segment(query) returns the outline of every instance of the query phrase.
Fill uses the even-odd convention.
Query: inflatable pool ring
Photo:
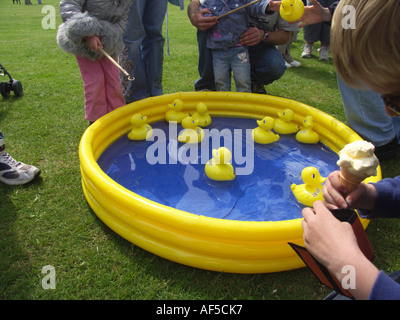
[[[306,266],[291,248],[287,242],[303,245],[302,218],[278,221],[246,221],[217,219],[176,209],[150,200],[123,187],[108,176],[100,167],[97,161],[104,151],[118,139],[127,134],[131,128],[130,118],[137,112],[147,117],[148,123],[152,124],[159,121],[165,121],[165,115],[169,108],[168,104],[178,98],[184,102],[184,112],[194,112],[199,101],[206,103],[211,117],[229,117],[253,119],[261,119],[267,116],[275,118],[278,112],[290,107],[295,113],[294,122],[300,124],[306,116],[311,115],[316,121],[314,129],[319,135],[322,143],[337,154],[348,143],[361,139],[357,134],[345,125],[324,112],[296,101],[272,96],[232,92],[183,92],[144,99],[115,110],[99,119],[86,130],[81,139],[79,151],[83,191],[88,203],[95,213],[105,224],[122,237],[147,251],[172,261],[197,268],[221,272],[238,273],[266,273],[296,269]],[[378,175],[364,181],[372,183],[381,179],[381,170],[378,166]],[[370,220],[361,219],[365,229]]]

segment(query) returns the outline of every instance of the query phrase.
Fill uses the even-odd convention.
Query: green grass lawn
[[[33,1],[31,6],[13,5],[11,0],[0,2],[0,63],[17,79],[22,82],[24,93],[23,98],[15,98],[12,93],[9,99],[0,98],[0,128],[6,139],[7,150],[15,159],[38,166],[43,172],[38,180],[25,186],[0,185],[0,299],[199,299],[278,299],[321,299],[331,291],[321,285],[307,269],[269,274],[246,275],[211,272],[176,264],[149,253],[126,241],[103,224],[89,207],[81,189],[78,152],[79,141],[88,124],[84,117],[84,103],[82,81],[75,58],[59,49],[56,43],[56,29],[42,29],[42,20],[46,14],[41,12],[42,8]],[[346,123],[333,62],[320,62],[317,58],[306,60],[299,58],[304,41],[301,32],[297,41],[293,46],[292,55],[303,63],[302,68],[291,69],[278,81],[266,87],[269,94],[297,100],[322,110]],[[170,56],[165,55],[163,81],[164,93],[193,90],[193,83],[198,77],[196,31],[187,18],[186,12],[169,5]],[[367,231],[376,253],[375,263],[378,267],[389,272],[400,269],[399,221],[389,220],[371,221]],[[56,290],[42,289],[42,267],[52,265],[56,273]],[[399,158],[382,163],[384,177],[399,175]],[[50,4],[56,8],[56,26],[61,23],[57,0],[43,0],[45,5]]]

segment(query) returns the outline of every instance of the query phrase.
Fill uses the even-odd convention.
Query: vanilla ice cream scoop
[[[374,154],[375,148],[373,144],[367,141],[359,140],[345,146],[339,153],[339,159],[337,163],[341,170],[341,181],[347,187],[350,192],[356,188],[359,183],[368,177],[377,175],[377,169],[379,162],[377,158]]]
[[[375,148],[373,144],[366,141],[360,140],[346,145],[339,153],[339,159],[336,164],[340,167],[346,167],[352,173],[356,175],[365,177],[374,176],[377,174],[377,167],[379,163],[378,159],[374,154]]]

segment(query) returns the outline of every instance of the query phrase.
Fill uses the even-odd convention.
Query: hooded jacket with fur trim
[[[58,28],[57,37],[57,42],[60,48],[71,54],[88,58],[94,61],[101,58],[102,54],[91,49],[86,44],[85,37],[98,36],[102,43],[104,51],[116,58],[123,49],[124,45],[122,41],[122,36],[126,27],[129,10],[134,0],[60,0],[60,11],[63,22]]]

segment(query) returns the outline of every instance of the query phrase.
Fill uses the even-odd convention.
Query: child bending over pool
[[[350,224],[335,219],[328,209],[345,208],[350,207],[358,210],[360,216],[368,219],[377,218],[400,218],[400,177],[382,179],[376,183],[361,183],[354,191],[349,192],[340,181],[340,171],[335,171],[329,175],[325,183],[323,193],[324,203],[318,201],[314,203],[314,208],[304,208],[303,215],[304,243],[313,256],[321,263],[341,282],[346,274],[342,272],[344,266],[352,266],[355,271],[355,286],[349,290],[355,299],[400,299],[400,271],[394,272],[390,275],[380,270],[362,254]],[[386,112],[391,116],[400,116],[400,43],[399,39],[400,27],[400,1],[376,0],[365,1],[361,0],[340,0],[333,16],[331,39],[332,56],[338,73],[347,84],[355,87],[366,86],[370,89],[380,93],[386,106]],[[354,8],[356,25],[355,29],[343,28],[342,23],[347,11],[343,9],[347,6]],[[325,10],[313,1],[313,6],[305,9],[304,21],[313,19],[313,14]]]

